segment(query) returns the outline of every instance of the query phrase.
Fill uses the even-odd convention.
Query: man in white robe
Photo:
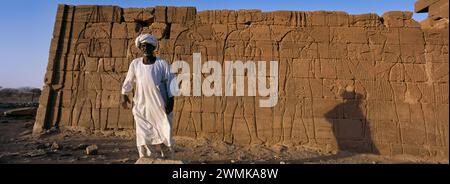
[[[121,103],[124,108],[128,108],[127,105],[130,101],[127,96],[127,93],[132,92],[134,82],[136,84],[135,93],[133,99],[133,106],[132,111],[136,125],[136,138],[139,157],[151,157],[155,158],[165,157],[163,158],[173,157],[173,148],[172,150],[173,141],[171,137],[172,113],[174,102],[174,97],[169,91],[169,85],[174,77],[170,70],[170,65],[165,61],[159,58],[155,57],[153,53],[157,46],[157,39],[152,35],[148,34],[144,34],[137,37],[135,42],[136,46],[143,52],[144,56],[139,58],[134,59],[131,63],[122,87],[122,96]]]

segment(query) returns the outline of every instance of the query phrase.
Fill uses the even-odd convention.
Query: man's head
[[[135,43],[136,47],[140,49],[143,53],[145,56],[149,56],[153,55],[153,51],[156,49],[157,45],[157,40],[153,35],[147,34],[142,34],[136,38]]]

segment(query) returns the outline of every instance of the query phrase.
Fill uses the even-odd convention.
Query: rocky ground
[[[88,133],[88,132],[70,130],[62,131],[49,131],[36,139],[31,136],[32,127],[34,122],[33,118],[23,118],[0,117],[0,163],[61,164],[71,163],[76,164],[132,164],[136,162],[138,158],[134,137],[132,132],[123,132],[119,133],[107,132]],[[448,161],[424,160],[409,156],[404,156],[389,157],[366,154],[359,154],[341,153],[337,154],[327,153],[322,153],[316,150],[308,149],[302,146],[282,145],[265,146],[261,145],[245,146],[229,145],[225,143],[212,141],[205,139],[194,139],[182,137],[175,137],[176,144],[175,151],[175,157],[185,163],[271,163],[275,164],[318,163],[365,163],[369,164],[388,163],[448,163]],[[89,154],[85,151],[89,149]]]

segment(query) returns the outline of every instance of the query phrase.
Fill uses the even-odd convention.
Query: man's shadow
[[[362,102],[362,95],[358,93],[344,91],[341,95],[343,98],[344,102],[336,106],[331,110],[324,114],[325,117],[332,126],[332,132],[337,144],[337,153],[332,155],[307,159],[303,160],[303,162],[313,162],[339,159],[352,156],[356,154],[361,154],[366,153],[379,155],[379,151],[373,142],[370,124],[367,120],[361,108]]]

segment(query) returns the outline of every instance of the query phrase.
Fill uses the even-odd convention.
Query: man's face
[[[153,55],[153,52],[155,49],[156,48],[152,45],[148,43],[143,43],[140,45],[140,49],[146,57],[147,56]]]

